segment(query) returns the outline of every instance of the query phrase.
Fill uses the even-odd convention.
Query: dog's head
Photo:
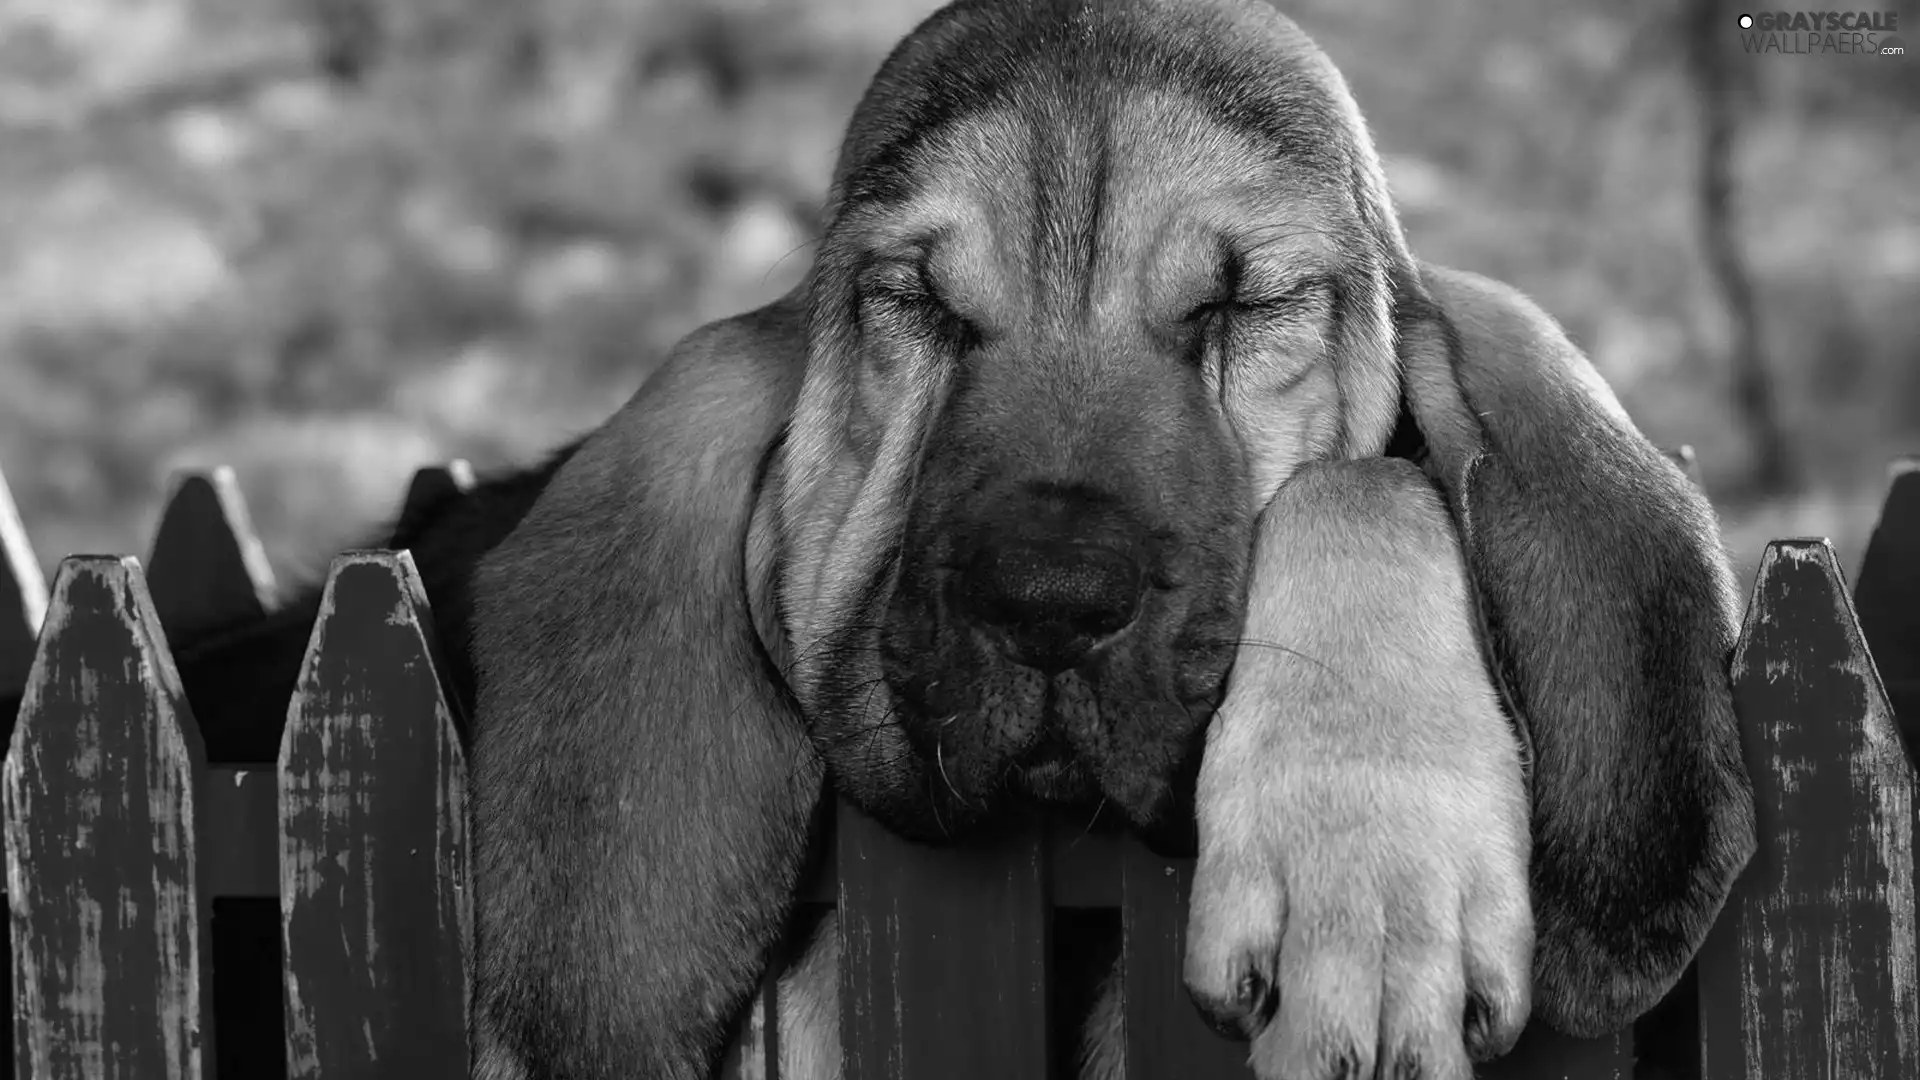
[[[1107,799],[1142,824],[1167,814],[1237,648],[1253,519],[1282,480],[1307,460],[1380,453],[1398,406],[1391,283],[1406,261],[1356,108],[1335,70],[1294,27],[1263,4],[957,4],[935,15],[889,57],[854,117],[835,178],[829,227],[811,281],[808,370],[790,436],[779,512],[784,574],[779,595],[793,651],[793,681],[846,792],[897,827],[923,834],[949,832],[1013,796]]]

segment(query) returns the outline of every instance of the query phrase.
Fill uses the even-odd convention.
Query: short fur
[[[1239,646],[1258,511],[1311,463],[1400,453],[1424,461],[1453,513],[1495,678],[1532,748],[1535,1013],[1577,1034],[1617,1027],[1653,1003],[1685,967],[1754,842],[1725,669],[1732,632],[1728,571],[1707,505],[1635,429],[1551,319],[1506,287],[1412,261],[1362,119],[1338,73],[1296,27],[1258,0],[963,0],[931,16],[886,61],[849,127],[829,202],[829,228],[807,282],[775,305],[698,330],[613,418],[545,470],[489,485],[476,506],[418,526],[430,597],[472,684],[477,896],[476,1075],[484,1080],[708,1077],[784,926],[825,781],[904,833],[944,839],[1024,802],[1109,798],[1138,827],[1179,830],[1200,764],[1198,750]],[[1117,631],[983,623],[980,590],[1005,589],[1003,548],[1083,545],[1106,576],[1021,579],[1084,590],[1132,620]],[[229,686],[232,656],[297,654],[306,634],[297,613],[184,652],[188,693],[234,719],[274,713],[278,677]],[[1457,791],[1441,784],[1367,811],[1382,849],[1406,850],[1420,814],[1460,813]],[[829,1017],[830,945],[792,972],[795,1016]],[[1012,648],[1067,648],[1079,665],[1047,677],[1007,660]],[[1527,826],[1491,799],[1472,812],[1492,837]],[[1485,864],[1483,844],[1442,850],[1440,877]],[[1322,858],[1328,821],[1302,821],[1300,856]],[[820,1076],[834,1074],[831,1028],[812,1027]],[[1441,949],[1407,978],[1427,986],[1453,963]]]
[[[1447,509],[1434,485],[1409,461],[1377,459],[1306,466],[1282,487],[1262,517],[1246,629],[1248,642],[1209,734],[1200,779],[1200,853],[1193,886],[1186,960],[1187,986],[1210,1013],[1254,1038],[1252,1063],[1262,1080],[1339,1075],[1384,1075],[1466,1080],[1472,1064],[1510,1049],[1528,1015],[1533,937],[1527,890],[1528,831],[1518,747],[1481,658],[1467,572]]]

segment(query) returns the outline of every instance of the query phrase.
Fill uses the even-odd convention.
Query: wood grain
[[[472,918],[465,802],[466,774],[422,586],[409,554],[355,551],[335,559],[292,704],[279,762],[281,899],[289,1076],[318,1080],[346,1077],[463,1080],[468,1076],[468,967]]]
[[[13,941],[15,1076],[43,1080],[126,1078],[201,1080],[208,1057],[208,907],[198,841],[204,755],[136,559],[76,556],[62,563],[5,767],[7,868]]]
[[[1920,1076],[1920,999],[1916,999],[1913,815],[1914,778],[1830,547],[1823,540],[1785,540],[1767,546],[1731,669],[1754,790],[1760,844],[1699,959],[1702,1007],[1703,1075],[1714,1080],[1905,1080]]]
[[[1124,1005],[1128,1077],[1177,1076],[1194,1080],[1251,1080],[1248,1043],[1227,1040],[1207,1026],[1186,991],[1183,977],[1188,901],[1194,869],[1194,861],[1162,859],[1137,842],[1127,842],[1120,854]]]
[[[838,811],[839,927],[842,942],[841,1009],[846,1080],[1010,1080],[1049,1075],[1048,920],[1044,847],[1039,829],[1026,829],[997,842],[950,849],[923,846],[900,839],[843,801]]]

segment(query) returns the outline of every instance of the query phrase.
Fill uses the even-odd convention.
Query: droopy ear
[[[1512,288],[1472,274],[1423,265],[1420,282],[1405,282],[1397,304],[1407,412],[1426,442],[1426,467],[1449,496],[1476,588],[1490,661],[1531,747],[1535,838],[1531,871],[1537,931],[1534,1014],[1564,1032],[1588,1037],[1621,1028],[1656,1003],[1684,972],[1755,846],[1752,796],[1733,708],[1728,668],[1739,618],[1730,572],[1710,506],[1680,471],[1636,429],[1606,384],[1550,317]]]
[[[749,614],[748,536],[763,468],[789,414],[799,382],[802,332],[796,305],[784,300],[769,309],[707,327],[688,338],[622,410],[566,460],[516,530],[479,565],[474,586],[477,975],[475,1011],[476,1077],[637,1076],[705,1080],[723,1051],[728,1025],[748,996],[779,933],[800,871],[822,775],[799,718]]]

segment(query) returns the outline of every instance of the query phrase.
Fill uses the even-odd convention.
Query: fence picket
[[[226,466],[176,475],[152,545],[149,579],[155,607],[170,638],[180,642],[199,632],[261,617],[274,606],[276,585],[262,545],[255,532],[233,470]]]
[[[289,1075],[314,1080],[391,1077],[464,1079],[468,1076],[467,979],[472,916],[465,809],[466,774],[424,591],[412,560],[406,552],[353,552],[334,560],[295,694],[280,755],[281,893]]]
[[[1863,559],[1855,598],[1860,624],[1905,737],[1910,760],[1920,763],[1920,456],[1899,460],[1891,467],[1889,489]]]
[[[13,961],[15,1075],[23,1080],[86,1080],[106,1076],[201,1080],[208,1053],[208,907],[197,827],[205,773],[203,751],[136,559],[76,556],[62,563],[5,765],[7,871],[14,950]]]
[[[147,576],[162,627],[186,665],[193,641],[207,632],[260,620],[273,607],[276,589],[273,576],[232,468],[220,467],[175,473],[155,534]],[[278,990],[280,985],[278,904],[269,898],[214,895],[212,928],[213,1010],[219,1032],[216,1074],[278,1080],[284,1057]],[[260,759],[277,746],[282,714],[237,715],[225,700],[197,685],[189,695],[209,761]],[[236,785],[209,786],[204,819],[217,826],[232,822],[232,814],[249,806]],[[271,770],[234,774],[238,784],[273,784]],[[205,839],[216,870],[233,865],[210,834]]]
[[[995,843],[945,849],[907,842],[842,801],[838,816],[839,930],[841,937],[841,1020],[846,1080],[967,1080],[1050,1076],[1049,940],[1044,847],[1039,829],[1024,829]]]
[[[35,644],[47,603],[46,584],[3,475],[0,473],[0,748],[10,744],[16,720],[18,694],[23,690],[33,659]],[[13,1061],[12,1022],[0,1024],[0,1061]],[[13,1016],[11,979],[0,982],[0,1008],[9,1019]],[[0,950],[11,956],[10,920],[0,920]]]
[[[279,753],[279,807],[245,798],[246,770],[223,770],[237,793],[211,792],[204,745],[166,640],[270,612],[275,588],[229,469],[181,477],[154,540],[151,576],[135,560],[86,556],[63,562],[51,599],[0,476],[0,697],[30,686],[9,740],[4,798],[14,969],[15,1024],[0,1030],[0,1051],[23,1077],[194,1077],[229,1065],[215,1020],[246,1019],[228,998],[261,995],[251,983],[214,998],[214,963],[233,978],[208,919],[215,883],[253,882],[254,851],[216,851],[202,835],[209,814],[248,811],[278,837],[280,911],[266,923],[289,959],[282,1014],[292,1035],[270,1049],[296,1077],[467,1075],[467,978],[471,928],[462,756],[421,582],[406,552],[351,552],[334,563]],[[1627,1080],[1651,1030],[1696,1047],[1705,1080],[1883,1080],[1920,1074],[1920,988],[1915,987],[1920,806],[1911,754],[1920,743],[1920,458],[1898,463],[1851,602],[1829,547],[1818,541],[1777,541],[1765,555],[1732,669],[1760,815],[1762,846],[1686,982],[1635,1032],[1582,1042],[1531,1027],[1514,1054],[1478,1074],[1489,1080]],[[1245,1047],[1209,1033],[1179,986],[1189,863],[1161,859],[1132,842],[1056,851],[1042,829],[955,851],[910,844],[842,805],[831,859],[842,934],[842,1035],[848,1080],[1055,1075],[1062,1056],[1052,1016],[1050,903],[1120,910],[1131,1076],[1246,1077]],[[472,469],[456,461],[416,472],[395,532],[403,536],[472,488]],[[745,1024],[747,1054],[726,1064],[728,1080],[773,1078],[775,977],[771,971]],[[1699,485],[1698,461],[1684,445],[1669,455]],[[1667,1077],[1665,1059],[1638,1063],[1640,1074]]]
[[[1916,999],[1913,816],[1914,779],[1832,550],[1824,540],[1782,540],[1767,546],[1731,668],[1754,789],[1760,844],[1699,958],[1703,1075],[1710,1080],[1905,1080],[1920,1075],[1920,999]]]
[[[46,585],[4,477],[0,473],[0,699],[5,699],[23,687],[33,658],[35,642],[47,603]],[[5,714],[0,719],[9,735],[15,718]]]
[[[1194,1080],[1249,1080],[1253,1075],[1248,1065],[1249,1045],[1217,1035],[1207,1026],[1184,989],[1183,975],[1184,948],[1189,896],[1194,868],[1193,860],[1160,858],[1139,843],[1128,843],[1121,855],[1121,914],[1127,1073],[1129,1077],[1177,1076]]]
[[[417,470],[409,484],[390,542],[397,549],[402,547],[401,538],[417,534],[423,523],[444,513],[450,503],[467,495],[477,482],[469,461],[455,458],[442,465],[425,466]]]

